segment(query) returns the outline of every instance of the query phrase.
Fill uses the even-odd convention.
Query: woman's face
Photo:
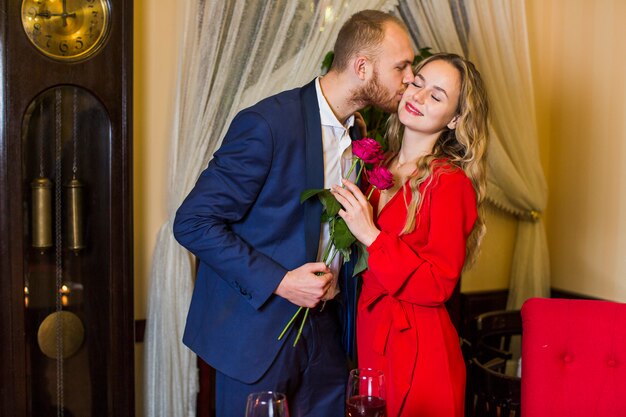
[[[459,100],[461,83],[459,71],[451,64],[443,60],[435,60],[427,64],[416,74],[414,82],[409,85],[403,96],[398,109],[398,116],[401,123],[409,130],[427,134],[433,134],[441,132],[447,127],[453,130],[456,126],[457,120],[456,114]]]

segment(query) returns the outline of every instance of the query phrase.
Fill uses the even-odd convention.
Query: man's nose
[[[412,69],[413,68],[409,65],[405,68],[404,73],[403,83],[406,84],[414,82],[414,77],[415,79]]]

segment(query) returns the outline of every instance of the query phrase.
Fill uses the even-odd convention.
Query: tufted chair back
[[[626,416],[626,304],[606,301],[532,298],[525,302],[521,310],[523,326],[522,351],[522,381],[521,406],[525,417],[552,417],[556,416],[587,417]]]

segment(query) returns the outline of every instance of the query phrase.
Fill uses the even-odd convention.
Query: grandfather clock
[[[132,4],[132,0],[0,0],[0,195],[0,416],[46,416],[134,416],[134,350],[132,252]]]

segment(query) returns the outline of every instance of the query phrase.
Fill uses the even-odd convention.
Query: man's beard
[[[396,113],[398,108],[399,100],[396,98],[398,91],[393,92],[393,95],[390,96],[388,91],[379,83],[378,72],[374,71],[372,79],[364,86],[357,90],[353,95],[352,102],[360,105],[364,107],[372,105],[388,113]]]

